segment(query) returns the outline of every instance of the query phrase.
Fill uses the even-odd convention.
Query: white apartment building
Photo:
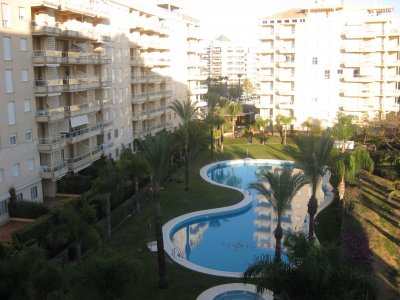
[[[17,198],[41,202],[46,197],[54,197],[56,193],[56,181],[69,172],[79,172],[104,155],[118,159],[123,146],[133,149],[133,141],[164,129],[171,130],[179,124],[179,118],[167,108],[171,100],[199,99],[207,92],[201,84],[199,58],[196,45],[201,39],[196,30],[199,26],[197,20],[181,13],[178,6],[167,3],[157,5],[147,1],[105,0],[28,0],[3,0],[1,4],[2,25],[1,30],[0,76],[4,85],[0,92],[3,98],[0,111],[0,225],[8,221],[7,204],[10,187],[16,188]]]
[[[387,113],[399,111],[398,98],[400,94],[397,84],[400,80],[399,63],[399,28],[395,21],[393,7],[349,7],[345,5],[321,6],[310,8],[292,9],[263,18],[260,22],[259,38],[260,42],[258,74],[260,86],[260,102],[258,106],[262,117],[274,119],[278,114],[295,116],[297,119],[295,127],[302,128],[302,122],[309,121],[326,127],[333,124],[338,112],[365,118],[384,118]]]
[[[237,43],[233,42],[226,37],[222,35],[220,37],[210,42],[206,49],[204,56],[203,56],[207,63],[206,73],[210,78],[227,77],[227,85],[237,85],[241,79],[248,78],[253,83],[255,83],[256,77],[255,78],[256,70],[256,53],[254,48],[245,47]]]

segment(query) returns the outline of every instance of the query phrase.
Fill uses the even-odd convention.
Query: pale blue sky
[[[182,0],[178,1],[182,7],[193,15],[201,19],[201,27],[206,39],[214,39],[221,34],[227,35],[230,39],[243,41],[249,43],[256,39],[256,35],[258,20],[263,17],[289,8],[296,8],[305,7],[315,2],[317,0]],[[394,6],[398,16],[400,16],[400,0],[345,0],[345,3],[361,6],[374,5]],[[328,2],[340,3],[340,0],[324,0]]]

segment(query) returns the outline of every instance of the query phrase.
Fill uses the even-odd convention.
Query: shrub
[[[17,230],[12,234],[13,242],[14,246],[22,245],[30,240],[36,239],[38,240],[46,236],[49,230],[55,221],[55,213],[48,213],[43,215],[34,221],[35,222],[30,223],[23,227]]]
[[[91,186],[90,177],[88,176],[77,174],[67,174],[67,175],[57,182],[59,192],[62,193],[81,194],[89,190],[90,190]]]
[[[19,201],[21,202],[14,201],[10,201],[8,206],[9,210],[9,213],[10,217],[27,218],[31,219],[35,219],[47,213],[48,212],[48,208],[42,203],[27,201]]]

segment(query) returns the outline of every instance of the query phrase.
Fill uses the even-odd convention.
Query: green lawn
[[[146,242],[154,240],[153,219],[153,204],[149,201],[142,204],[142,209],[140,213],[133,216],[115,232],[110,240],[105,243],[104,248],[134,256],[138,265],[138,282],[134,283],[126,292],[124,299],[195,299],[203,291],[213,286],[231,282],[239,282],[239,279],[225,278],[207,275],[186,269],[167,259],[167,278],[170,286],[164,290],[158,290],[157,256],[146,248]],[[163,223],[177,216],[194,211],[231,205],[241,201],[242,196],[239,192],[211,185],[205,182],[199,175],[199,169],[206,164],[217,160],[236,159],[248,157],[257,158],[288,159],[290,158],[281,152],[282,144],[271,144],[261,145],[254,139],[254,144],[248,144],[245,139],[225,139],[225,153],[216,153],[215,158],[211,159],[209,151],[203,151],[191,162],[190,171],[190,192],[185,192],[182,174],[174,177],[179,180],[169,181],[163,188],[161,198],[161,204]]]

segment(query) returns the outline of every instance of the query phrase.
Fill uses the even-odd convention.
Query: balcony
[[[288,96],[293,96],[295,93],[294,88],[291,88],[279,87],[276,92],[277,95]]]
[[[39,138],[38,150],[41,152],[51,152],[64,148],[66,145],[65,137],[62,135],[57,135],[59,136],[44,138]]]
[[[385,35],[391,37],[399,37],[400,35],[400,30],[397,28],[390,28],[392,29],[388,29],[385,31]]]
[[[261,60],[260,63],[260,67],[263,68],[271,68],[275,67],[276,63],[273,61],[267,61]]]
[[[260,74],[258,77],[259,81],[264,82],[269,82],[274,81],[275,78],[274,75],[270,74]]]
[[[68,168],[70,171],[77,172],[88,166],[100,158],[102,154],[102,149],[96,148],[86,153],[76,157],[66,159],[65,161],[67,162]]]
[[[65,79],[63,80],[64,84],[64,91],[67,92],[83,91],[89,89],[100,88],[101,86],[100,82],[101,78],[97,76],[84,75],[82,76],[69,76]]]
[[[91,101],[93,102],[79,104],[68,106],[65,107],[65,115],[68,117],[73,117],[81,115],[100,111],[101,106],[100,105],[100,101]]]
[[[100,53],[88,52],[62,52],[62,61],[63,63],[72,64],[110,64],[112,61],[111,57],[107,55],[101,55]]]
[[[163,58],[159,57],[161,58],[145,58],[145,60],[144,61],[146,66],[155,67],[165,67],[170,66],[171,62],[169,58]]]
[[[61,51],[47,50],[34,50],[33,53],[32,60],[33,64],[60,64],[62,61],[62,53]]]
[[[162,115],[166,113],[166,107],[158,107],[160,108],[152,109],[147,111],[147,117],[148,119],[155,118]]]
[[[103,76],[99,78],[100,82],[100,86],[101,88],[110,87],[112,86],[112,77],[110,76]]]
[[[274,40],[275,38],[275,34],[271,32],[266,31],[262,31],[259,35],[259,40]]]
[[[259,102],[255,104],[255,107],[261,109],[266,109],[275,108],[275,105],[273,101],[269,100],[263,101],[265,100],[260,100]]]
[[[279,67],[286,68],[291,68],[295,67],[295,62],[293,61],[279,61],[278,64]]]
[[[396,52],[400,51],[400,46],[396,44],[392,43],[388,44],[385,44],[384,46],[384,50],[388,52]]]
[[[365,75],[355,74],[357,75],[350,76],[346,75],[342,75],[341,78],[344,82],[353,82],[364,83],[368,83],[373,82],[377,80],[377,77],[373,75]]]
[[[147,101],[147,93],[139,93],[141,94],[136,94],[131,96],[131,98],[132,104],[136,104],[145,103],[143,102]]]
[[[199,29],[195,28],[189,28],[189,30],[187,32],[187,39],[192,39],[201,40],[202,38],[201,34]]]
[[[100,105],[100,109],[108,109],[112,107],[112,100],[110,99],[102,99],[104,100],[99,100]]]
[[[68,167],[66,162],[63,162],[59,164],[54,166],[42,165],[40,167],[40,175],[42,179],[49,179],[56,180],[64,176],[68,171]]]
[[[350,53],[370,53],[378,51],[379,46],[378,48],[376,45],[358,45],[360,46],[355,45],[352,45],[348,46],[342,46],[342,50],[345,52]]]
[[[383,95],[387,97],[400,97],[400,90],[398,89],[388,89],[383,91]]]
[[[381,81],[394,82],[400,82],[400,75],[383,75],[383,80]]]
[[[31,5],[32,7],[39,6],[43,6],[50,7],[56,9],[59,7],[60,3],[60,1],[58,0],[31,0],[30,6]]]
[[[146,75],[135,74],[131,74],[131,83],[146,83],[148,79],[148,76]]]
[[[146,93],[147,95],[148,100],[152,101],[161,99],[172,94],[172,90],[161,90],[163,91],[150,92]]]
[[[343,35],[347,39],[372,39],[376,37],[377,36],[377,32],[372,30],[346,30]]]
[[[288,40],[295,39],[295,33],[293,32],[281,32],[277,34],[277,37],[282,40]]]
[[[87,2],[83,2],[79,0],[67,0],[62,2],[60,8],[64,13],[64,14],[68,13],[83,15],[89,16],[100,20],[104,20],[109,19],[109,14],[107,6],[93,1]]]
[[[373,110],[380,110],[378,101],[363,101],[363,99],[354,99],[356,100],[345,101],[340,105],[340,109],[343,111],[356,112],[367,112]]]
[[[295,51],[294,47],[278,47],[277,50],[278,53],[285,54],[290,54],[295,53]]]
[[[61,35],[61,31],[60,24],[57,22],[40,22],[32,21],[31,26],[32,35],[57,36]]]
[[[282,82],[293,82],[294,80],[294,75],[290,74],[278,74],[277,79]]]
[[[363,98],[374,97],[376,93],[373,90],[369,89],[361,89],[359,90],[340,90],[340,92],[341,96],[346,97],[354,97]]]
[[[104,121],[103,123],[99,123],[100,129],[102,134],[103,133],[107,132],[113,129],[113,121],[111,120],[107,120],[109,121]]]
[[[206,86],[197,86],[199,87],[191,88],[189,89],[190,95],[195,95],[206,94],[208,91],[208,87]]]
[[[274,89],[272,88],[268,88],[270,89],[262,89],[257,93],[261,96],[265,95],[269,96],[270,95],[274,95]]]
[[[51,79],[49,80],[34,80],[34,86],[36,95],[37,94],[42,94],[46,95],[47,94],[60,93],[62,92],[64,88],[63,83],[63,79]]]
[[[144,66],[145,64],[145,59],[143,57],[137,56],[131,56],[130,60],[130,64],[134,66]]]
[[[275,48],[273,46],[269,45],[261,45],[261,46],[258,51],[261,54],[270,54],[275,52]]]
[[[73,130],[69,132],[62,132],[68,144],[73,144],[97,135],[101,133],[101,129],[104,127],[104,123],[97,123],[93,125],[88,125],[87,127],[74,130]]]
[[[147,111],[140,111],[138,112],[133,112],[132,115],[132,121],[139,121],[147,119]]]
[[[280,102],[276,104],[276,108],[281,109],[294,109],[294,102]]]
[[[205,81],[207,79],[207,75],[193,74],[189,74],[188,79],[188,80],[193,81]]]
[[[37,108],[35,118],[36,122],[53,122],[64,119],[65,115],[65,111],[64,107],[58,107],[60,108],[38,109]]]
[[[345,67],[373,67],[377,65],[378,64],[376,61],[368,60],[343,60],[341,64]]]

